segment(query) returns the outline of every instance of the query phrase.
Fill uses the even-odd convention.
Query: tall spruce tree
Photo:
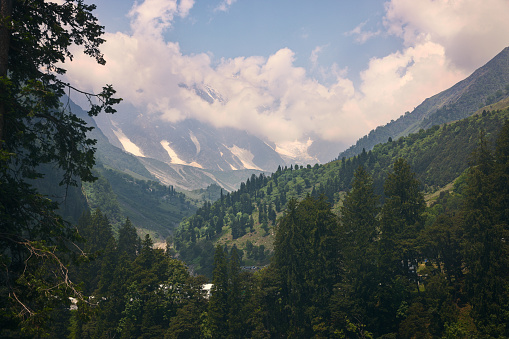
[[[507,188],[507,178],[504,174],[507,166],[507,149],[508,129],[506,124],[498,139],[496,159],[490,150],[483,132],[481,132],[477,149],[473,153],[471,159],[471,166],[468,173],[464,204],[464,227],[465,231],[464,248],[464,254],[466,269],[466,287],[469,294],[474,316],[478,327],[483,335],[494,337],[509,336],[508,315],[509,309],[508,305],[509,295],[507,288],[509,281],[509,248],[507,242],[509,231],[505,214],[507,207],[504,202],[508,197],[503,195]]]
[[[497,212],[497,217],[500,223],[509,224],[509,121],[506,121],[502,128],[496,141],[495,159],[496,161],[496,171],[495,176],[496,180],[495,189],[496,187],[497,200],[495,201]]]
[[[377,327],[375,333],[380,335],[386,333],[394,333],[397,329],[396,317],[398,310],[404,308],[408,300],[410,291],[416,287],[411,286],[412,282],[417,283],[417,274],[418,252],[416,248],[416,240],[419,232],[425,224],[423,214],[425,207],[424,197],[420,191],[420,185],[409,165],[404,159],[400,158],[394,163],[393,172],[388,175],[384,185],[385,201],[380,213],[380,235],[378,243],[378,272],[377,276],[379,287],[376,315]]]
[[[308,247],[307,243],[308,239],[306,231],[300,221],[298,206],[298,202],[294,199],[289,199],[287,206],[286,213],[279,221],[276,230],[274,245],[274,263],[281,285],[281,297],[283,305],[283,313],[280,318],[284,322],[279,330],[286,332],[290,328],[297,330],[306,324],[304,317],[304,311],[306,300],[309,296],[309,289],[306,283],[305,272],[307,265]]]
[[[341,221],[345,236],[344,247],[345,269],[345,281],[336,292],[342,297],[337,297],[339,303],[336,316],[340,322],[347,318],[354,325],[357,332],[362,332],[364,328],[374,317],[374,311],[376,300],[376,291],[378,284],[376,277],[376,243],[379,225],[378,216],[380,209],[380,198],[374,193],[373,180],[364,167],[360,166],[355,172],[351,190],[346,194],[341,211]]]
[[[228,293],[227,297],[228,305],[228,331],[229,329],[228,337],[233,339],[242,337],[242,331],[243,325],[241,321],[242,317],[241,318],[242,302],[241,297],[240,260],[237,248],[234,244],[231,250],[228,274]]]
[[[420,191],[420,184],[410,166],[404,159],[400,158],[394,163],[393,172],[388,175],[384,185],[384,193],[386,198],[381,211],[381,225],[380,248],[383,262],[382,265],[387,265],[388,273],[395,275],[409,276],[409,266],[416,264],[417,254],[415,250],[416,246],[415,242],[419,232],[424,225],[424,214],[425,204],[423,195]]]
[[[318,199],[308,196],[299,202],[293,199],[289,201],[286,215],[280,219],[276,229],[274,264],[281,286],[281,297],[285,312],[282,317],[288,319],[287,324],[286,335],[293,337],[308,337],[313,335],[328,336],[329,327],[326,319],[330,318],[329,308],[330,298],[333,292],[333,287],[341,278],[341,264],[342,256],[339,224],[337,218],[332,212],[326,198],[322,196]]]
[[[79,234],[83,237],[84,242],[81,246],[84,252],[90,260],[78,266],[77,268],[79,280],[84,283],[84,291],[87,295],[91,295],[97,289],[100,277],[100,272],[105,253],[109,245],[113,245],[115,248],[115,243],[110,224],[107,217],[99,209],[90,214],[85,214],[81,219],[78,225]]]
[[[137,234],[136,229],[128,218],[120,227],[118,233],[118,251],[120,255],[125,254],[129,260],[133,260],[139,252],[141,248],[141,240]]]
[[[216,247],[214,257],[214,267],[213,271],[211,295],[209,300],[208,313],[208,327],[212,338],[226,338],[228,335],[228,326],[227,322],[228,318],[228,267],[225,252],[219,243]]]

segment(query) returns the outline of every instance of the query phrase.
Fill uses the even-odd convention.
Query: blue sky
[[[351,31],[360,26],[372,32],[381,32],[384,10],[384,1],[376,0],[349,1],[339,0],[331,1],[259,0],[235,1],[223,10],[218,7],[224,2],[214,1],[197,1],[188,15],[183,18],[177,17],[170,28],[163,33],[167,41],[178,41],[183,54],[211,53],[215,60],[255,55],[268,57],[285,46],[295,52],[295,65],[304,67],[322,81],[326,81],[317,71],[316,66],[310,59],[314,50],[318,47],[317,63],[323,67],[330,67],[334,64],[347,69],[349,74],[357,80],[360,72],[373,56],[384,56],[400,47],[401,39],[388,35],[362,43],[358,42],[359,36]],[[108,32],[131,32],[130,23],[127,13],[131,10],[133,3],[128,1],[106,1],[98,5],[96,13]]]
[[[374,128],[410,111],[428,97],[446,89],[467,76],[509,45],[509,2],[505,0],[361,0],[357,1],[335,0],[312,1],[294,0],[139,0],[135,2],[123,0],[104,0],[97,3],[96,14],[106,29],[106,42],[102,48],[108,64],[103,67],[95,65],[88,57],[78,55],[68,67],[68,80],[88,90],[98,91],[106,83],[112,83],[126,104],[144,114],[153,114],[170,121],[192,118],[220,127],[226,126],[244,129],[281,147],[285,145],[309,145],[312,140],[318,138],[349,145]],[[193,88],[214,90],[222,100],[212,103],[202,100]]]

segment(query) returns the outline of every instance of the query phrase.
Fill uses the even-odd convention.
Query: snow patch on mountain
[[[192,166],[195,167],[199,168],[203,168],[199,163],[195,162],[188,163],[184,160],[180,159],[176,152],[170,147],[170,143],[166,140],[162,140],[160,143],[161,145],[166,151],[171,158],[171,164],[184,165]]]
[[[238,168],[237,168],[230,163],[226,161],[226,163],[230,166],[231,170],[238,170]]]
[[[194,135],[192,131],[190,131],[190,138],[191,140],[194,144],[196,148],[196,155],[198,155],[199,154],[201,149],[200,144],[198,140],[195,135]]]
[[[186,165],[187,163],[178,157],[177,153],[170,147],[170,143],[168,141],[164,140],[163,139],[160,143],[161,145],[166,151],[170,157],[171,159],[171,163],[174,164],[179,164]]]
[[[249,150],[241,148],[235,145],[232,146],[234,147],[227,147],[225,144],[224,146],[229,149],[231,153],[237,157],[241,162],[245,169],[250,169],[263,170],[255,164],[254,164],[253,160],[254,156]]]
[[[275,151],[281,155],[285,160],[294,161],[305,163],[319,162],[318,159],[308,154],[308,148],[313,144],[313,140],[309,139],[305,142],[303,142],[296,140],[292,142],[285,142],[276,144]]]
[[[188,165],[193,167],[202,168],[203,170],[203,166],[198,163],[194,161],[190,163],[188,163]]]
[[[136,156],[145,157],[145,156],[139,147],[134,143],[123,133],[121,129],[115,126],[112,130],[115,135],[122,145],[125,151],[126,151]]]

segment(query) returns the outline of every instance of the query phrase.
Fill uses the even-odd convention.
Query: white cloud
[[[371,129],[397,118],[406,111],[410,111],[425,99],[453,85],[481,64],[473,61],[492,57],[503,48],[509,34],[509,25],[501,25],[501,13],[508,14],[505,0],[488,0],[482,3],[495,9],[490,15],[471,1],[392,0],[386,7],[385,26],[390,34],[401,36],[406,44],[401,50],[379,58],[372,58],[361,76],[361,84],[356,88],[346,76],[346,70],[334,65],[328,70],[329,84],[324,85],[308,74],[304,68],[295,66],[293,50],[282,48],[269,57],[247,56],[213,61],[207,53],[184,55],[178,43],[163,41],[162,32],[171,26],[175,16],[187,16],[193,5],[193,1],[179,1],[147,0],[140,4],[136,3],[130,13],[133,34],[107,33],[105,37],[107,41],[102,48],[107,60],[105,67],[95,65],[90,58],[78,55],[68,69],[68,79],[81,88],[98,92],[105,83],[113,84],[120,96],[143,112],[157,114],[170,121],[194,118],[219,127],[234,127],[242,129],[281,145],[285,145],[298,140],[305,144],[310,136],[318,135],[326,140],[352,143]],[[193,88],[205,90],[212,87],[224,100],[211,103],[201,98]],[[317,46],[309,58],[313,64],[317,62],[319,54],[327,46]],[[461,54],[473,55],[472,59],[461,58]],[[231,5],[234,1],[225,1],[225,6]],[[356,33],[362,34],[362,24]],[[481,47],[491,50],[487,53]]]
[[[180,18],[181,17],[185,17],[187,16],[194,5],[194,0],[181,0],[179,4],[178,10]]]
[[[129,14],[132,20],[131,22],[131,26],[135,34],[142,35],[149,35],[155,37],[159,37],[165,29],[170,28],[175,16],[186,17],[194,4],[194,0],[144,0],[141,4],[135,3]]]
[[[420,44],[407,48],[401,52],[394,53],[382,58],[373,58],[370,62],[368,68],[361,73],[362,84],[360,89],[365,97],[359,102],[360,110],[366,114],[377,112],[377,119],[368,116],[367,121],[376,122],[375,126],[389,121],[406,111],[410,111],[425,99],[463,79],[467,75],[453,66],[446,58],[444,48],[438,44],[430,41],[424,41]]]
[[[225,12],[228,11],[229,7],[232,7],[230,6],[238,0],[223,0],[215,9],[215,11],[221,11]]]
[[[367,31],[363,30],[364,26],[368,23],[365,21],[356,26],[353,30],[345,33],[345,35],[350,36],[356,36],[356,41],[361,44],[365,43],[368,40],[377,36],[381,34],[381,30],[373,31]]]
[[[424,40],[430,40],[444,47],[446,57],[455,65],[469,72],[485,63],[509,44],[509,25],[506,20],[509,13],[509,0],[487,0],[483,1],[473,0],[392,0],[386,4],[385,24],[389,32],[402,37],[407,46],[412,46]]]
[[[313,68],[314,68],[317,66],[318,62],[318,58],[320,53],[322,53],[324,49],[328,47],[329,46],[328,44],[326,45],[318,46],[314,48],[309,58]]]

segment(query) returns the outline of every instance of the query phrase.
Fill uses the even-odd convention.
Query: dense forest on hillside
[[[79,244],[86,253],[95,253],[94,257],[71,268],[71,278],[80,282],[86,299],[75,304],[53,308],[49,315],[49,335],[74,338],[116,337],[137,338],[312,338],[500,338],[509,336],[509,290],[509,246],[505,240],[509,235],[508,219],[509,193],[509,122],[505,122],[492,147],[482,131],[475,140],[468,168],[456,183],[453,193],[443,192],[427,207],[421,190],[422,185],[406,160],[400,157],[391,165],[383,184],[383,199],[377,194],[371,174],[360,164],[354,172],[352,182],[337,215],[325,195],[316,198],[309,194],[302,199],[290,198],[275,228],[274,254],[268,266],[255,272],[242,268],[241,252],[234,246],[216,245],[213,249],[212,287],[209,295],[202,287],[208,280],[203,276],[192,276],[183,262],[171,257],[172,250],[154,249],[149,234],[141,240],[129,219],[124,222],[115,238],[107,218],[99,211],[84,214],[77,225],[85,241]],[[258,177],[253,181],[261,183],[269,179]]]
[[[196,206],[199,202],[187,198],[185,194],[177,191],[171,186],[166,186],[154,181],[137,179],[127,174],[100,166],[95,166],[94,173],[98,178],[95,182],[83,183],[84,191],[88,205],[93,210],[99,208],[108,217],[114,228],[116,230],[127,217],[140,229],[140,233],[150,233],[153,239],[163,241],[170,235],[172,230],[176,227],[183,217],[192,215],[196,210]]]
[[[373,178],[375,193],[384,199],[383,186],[392,165],[399,157],[407,160],[421,184],[420,189],[427,193],[432,193],[443,188],[462,175],[468,167],[469,155],[473,150],[480,132],[485,131],[487,140],[492,144],[504,121],[509,118],[509,109],[492,111],[483,111],[469,118],[441,126],[436,126],[402,138],[375,146],[373,150],[348,159],[344,158],[324,165],[290,166],[290,168],[280,168],[270,176],[253,176],[245,182],[238,191],[223,194],[219,200],[214,203],[207,203],[197,211],[195,215],[185,219],[176,231],[173,238],[174,246],[181,256],[196,272],[210,276],[212,271],[212,257],[215,244],[236,245],[246,265],[265,265],[273,252],[274,228],[277,218],[282,216],[287,202],[293,198],[301,199],[308,195],[318,197],[323,194],[337,213],[346,191],[350,189],[355,170],[362,165]]]

